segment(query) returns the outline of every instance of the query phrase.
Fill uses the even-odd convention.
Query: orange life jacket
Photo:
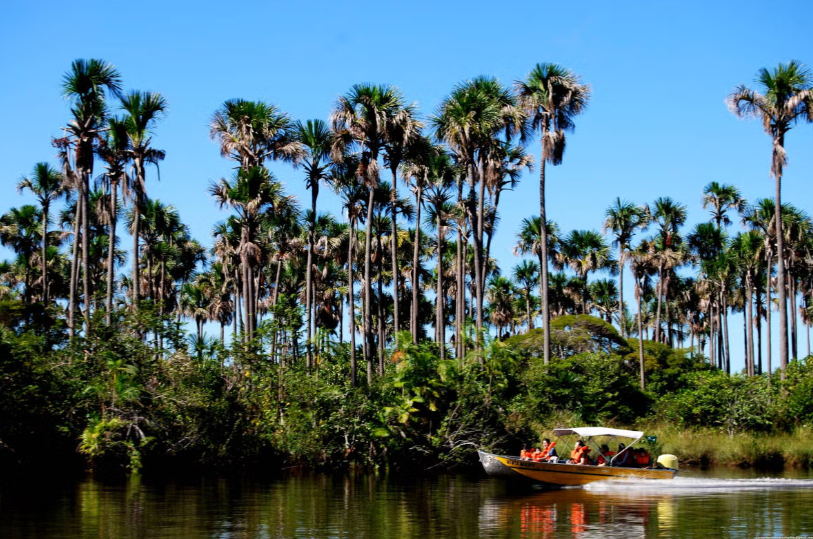
[[[556,442],[552,442],[554,443],[550,443],[543,453],[543,459],[546,459],[550,457],[550,454],[556,444]]]
[[[582,458],[588,459],[587,452],[588,454],[590,450],[589,446],[585,445],[580,448],[574,449],[571,455],[571,459],[575,464],[579,464]]]
[[[646,452],[642,454],[638,454],[636,457],[636,461],[639,466],[642,467],[649,465],[650,461],[650,455]]]
[[[543,452],[536,448],[532,454],[532,459],[536,462],[538,462],[542,460],[543,456]]]
[[[599,453],[599,454],[596,459],[596,464],[606,464],[615,453],[610,451],[604,454]]]
[[[520,459],[524,459],[523,460],[527,458],[527,453],[525,449],[522,449],[520,452]]]

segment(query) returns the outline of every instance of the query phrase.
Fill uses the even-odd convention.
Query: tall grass
[[[811,431],[806,428],[799,428],[792,432],[754,433],[742,433],[733,435],[710,429],[696,429],[684,430],[668,425],[656,424],[645,427],[646,434],[657,436],[657,448],[660,453],[675,454],[682,463],[690,465],[722,465],[780,469],[786,466],[793,467],[813,468],[813,445],[811,445]]]

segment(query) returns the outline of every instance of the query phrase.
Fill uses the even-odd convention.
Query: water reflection
[[[581,538],[604,537],[619,535],[638,537],[649,536],[653,531],[670,529],[674,519],[674,497],[666,495],[660,496],[627,496],[620,494],[598,494],[580,489],[533,493],[522,497],[512,496],[495,496],[485,501],[480,511],[480,527],[495,537],[508,536],[500,533],[512,529],[518,520],[519,538],[577,537]]]
[[[226,539],[315,537],[320,538],[489,538],[710,537],[798,536],[813,531],[813,514],[809,510],[813,497],[813,482],[782,479],[744,479],[682,478],[666,483],[596,484],[587,489],[518,493],[498,482],[449,476],[409,480],[360,475],[335,477],[315,475],[268,482],[204,479],[183,482],[132,480],[117,485],[88,479],[74,483],[0,484],[0,537],[5,538],[222,538]]]
[[[684,479],[668,483],[636,482],[602,483],[591,488],[540,492],[518,495],[508,492],[486,498],[479,512],[480,528],[491,537],[546,538],[570,537],[584,539],[604,537],[710,537],[799,536],[813,532],[813,514],[808,510],[813,499],[813,482],[772,478],[753,480]]]

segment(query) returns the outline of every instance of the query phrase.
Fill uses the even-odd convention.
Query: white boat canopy
[[[554,429],[554,434],[557,436],[563,436],[575,434],[583,437],[606,436],[611,436],[635,439],[639,439],[643,436],[643,432],[637,431],[599,427],[581,427],[577,428],[564,428]]]

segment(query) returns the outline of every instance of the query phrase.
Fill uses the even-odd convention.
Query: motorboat
[[[556,446],[574,445],[566,443],[576,437],[590,448],[590,455],[601,456],[605,465],[587,464],[569,464],[565,459],[554,457],[544,461],[536,461],[526,458],[494,454],[483,451],[478,451],[481,464],[489,476],[513,481],[540,485],[553,488],[569,486],[581,486],[595,481],[629,479],[645,479],[662,480],[674,478],[678,471],[678,459],[673,455],[660,455],[652,465],[647,467],[630,467],[621,465],[625,460],[624,455],[631,457],[632,446],[644,437],[644,432],[600,427],[555,428],[554,433],[559,439]],[[627,441],[617,454],[605,454],[600,451],[602,446],[619,443],[623,440]]]

